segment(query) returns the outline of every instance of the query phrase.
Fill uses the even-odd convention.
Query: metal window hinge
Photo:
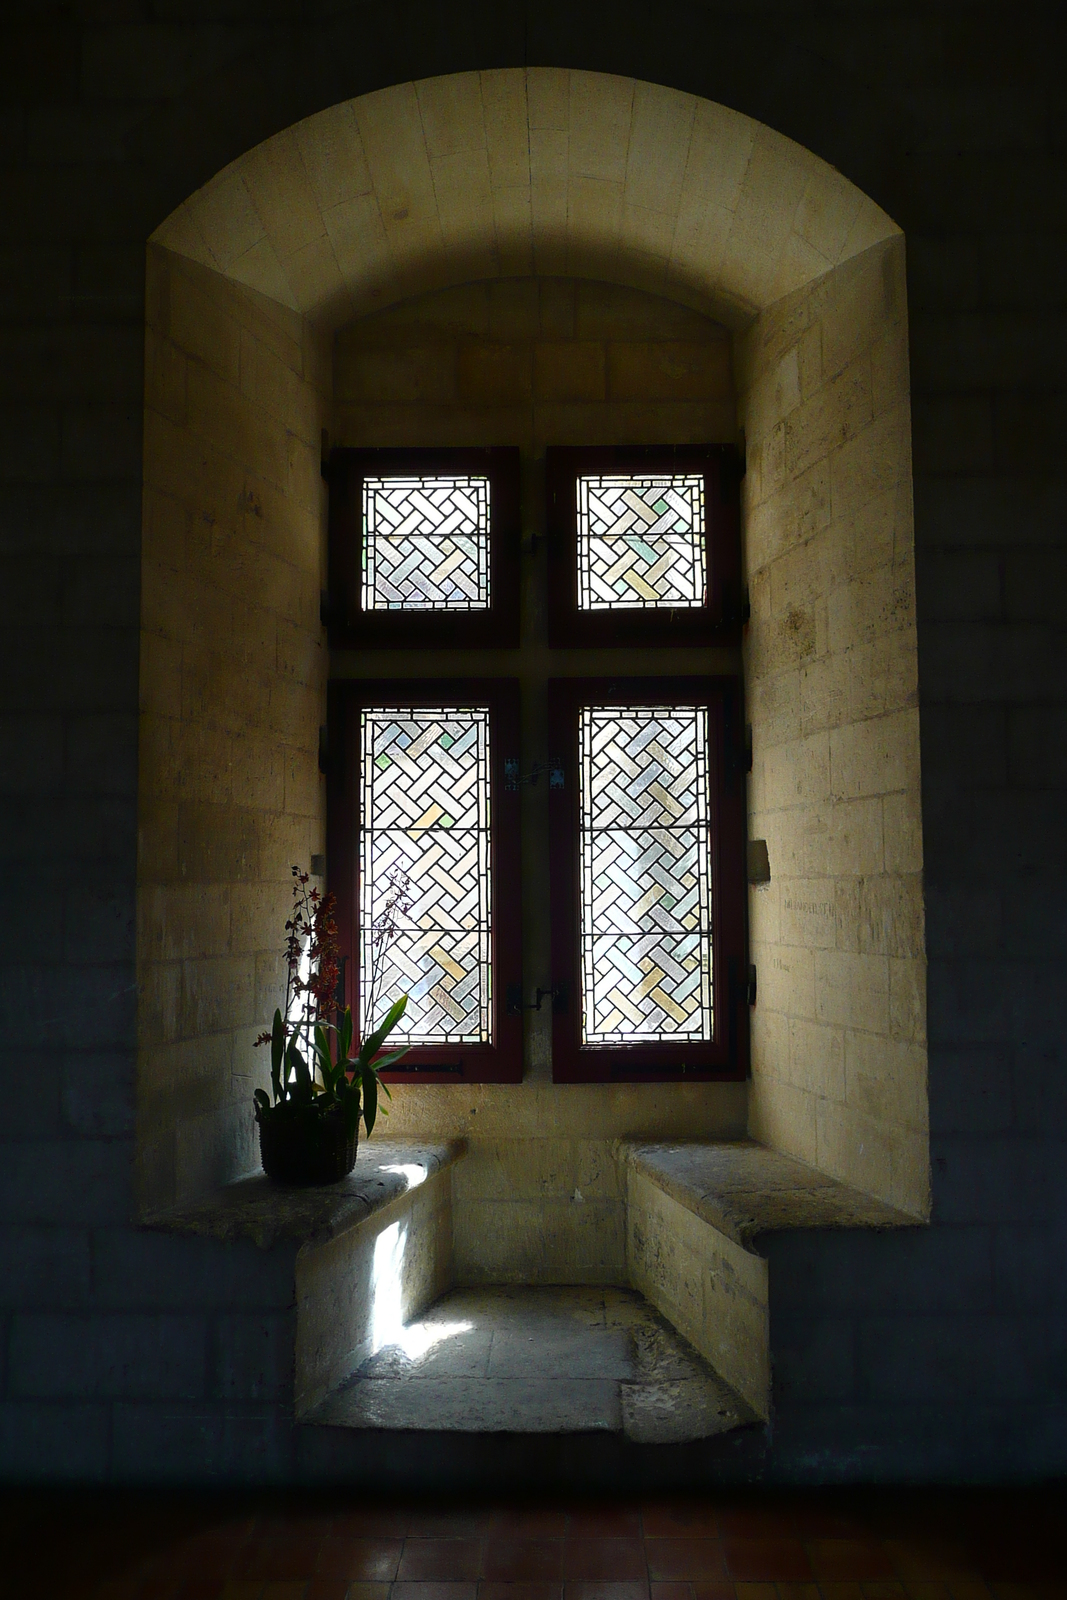
[[[408,1074],[427,1073],[462,1075],[463,1069],[463,1059],[458,1062],[445,1064],[422,1063],[416,1064],[406,1064],[402,1061],[394,1064],[385,1069],[389,1074],[398,1073]]]
[[[537,763],[525,773],[520,772],[520,760],[516,757],[504,757],[504,787],[506,791],[515,791],[522,787],[536,787],[540,776],[548,774],[549,788],[555,790],[564,789],[564,767],[561,758],[552,758],[546,763]]]
[[[553,1013],[565,1013],[567,1009],[567,991],[565,985],[557,985],[547,989],[539,987],[535,990],[535,1001],[530,1004],[524,1004],[522,997],[522,985],[517,983],[507,985],[506,996],[506,1014],[514,1016],[526,1011],[541,1011],[543,999],[551,997]]]
[[[746,999],[749,1007],[755,1007],[757,998],[757,969],[755,964],[749,964],[746,991]]]

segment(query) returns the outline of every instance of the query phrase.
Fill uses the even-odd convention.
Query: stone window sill
[[[628,1164],[678,1203],[747,1250],[760,1234],[798,1229],[829,1228],[891,1229],[918,1225],[918,1219],[822,1173],[803,1162],[750,1140],[725,1143],[651,1144],[627,1143],[623,1148]]]
[[[261,1173],[233,1182],[201,1200],[156,1212],[143,1219],[149,1227],[210,1238],[224,1244],[250,1240],[264,1250],[286,1241],[319,1245],[335,1240],[452,1165],[466,1153],[464,1140],[422,1145],[378,1141],[360,1146],[354,1171],[340,1183],[324,1187],[286,1188],[274,1184]]]

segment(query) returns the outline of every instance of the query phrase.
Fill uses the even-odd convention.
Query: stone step
[[[682,1443],[706,1439],[760,1422],[755,1412],[639,1292],[627,1288],[502,1286],[457,1289],[449,1292],[397,1332],[303,1419],[304,1423],[327,1428],[479,1434],[614,1434],[641,1444]]]

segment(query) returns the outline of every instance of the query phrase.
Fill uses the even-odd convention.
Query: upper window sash
[[[546,453],[550,580],[549,611],[550,641],[556,645],[642,645],[728,642],[739,634],[742,612],[738,490],[741,460],[732,445],[665,447],[550,447]]]
[[[399,647],[508,647],[519,643],[519,451],[514,447],[441,449],[335,449],[330,455],[329,586],[327,609],[331,645],[336,648]]]

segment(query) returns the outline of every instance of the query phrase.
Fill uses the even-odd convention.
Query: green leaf
[[[343,1097],[346,1131],[346,1138],[351,1139],[358,1129],[358,1125],[361,1112],[361,1098],[359,1088],[355,1084],[346,1086]]]
[[[287,1054],[287,1060],[295,1079],[295,1088],[294,1099],[301,1103],[310,1103],[314,1097],[311,1078],[307,1063],[294,1041],[289,1047]]]
[[[254,1092],[254,1101],[256,1106],[265,1113],[269,1112],[271,1105],[270,1099],[266,1092],[261,1088],[257,1088]]]
[[[338,1054],[339,1059],[343,1060],[349,1057],[352,1039],[353,1027],[352,1016],[350,1007],[345,1007],[339,1031]]]
[[[271,1040],[271,1071],[272,1087],[275,1101],[280,1100],[282,1091],[281,1068],[284,1049],[284,1029],[280,1009],[276,1009],[273,1022]]]
[[[373,1069],[377,1074],[387,1069],[394,1063],[409,1053],[410,1047],[403,1048],[383,1056],[378,1057],[373,1064]]]
[[[359,1056],[360,1062],[364,1064],[372,1060],[377,1053],[386,1037],[405,1012],[408,998],[406,993],[391,1007],[380,1027],[376,1030],[363,1042]]]
[[[327,1031],[319,1024],[315,1029],[314,1038],[314,1045],[318,1068],[325,1087],[329,1091],[332,1087],[333,1060]]]
[[[366,1127],[368,1138],[371,1134],[376,1120],[378,1105],[378,1081],[376,1072],[373,1068],[365,1066],[362,1072],[363,1104],[363,1117]]]

